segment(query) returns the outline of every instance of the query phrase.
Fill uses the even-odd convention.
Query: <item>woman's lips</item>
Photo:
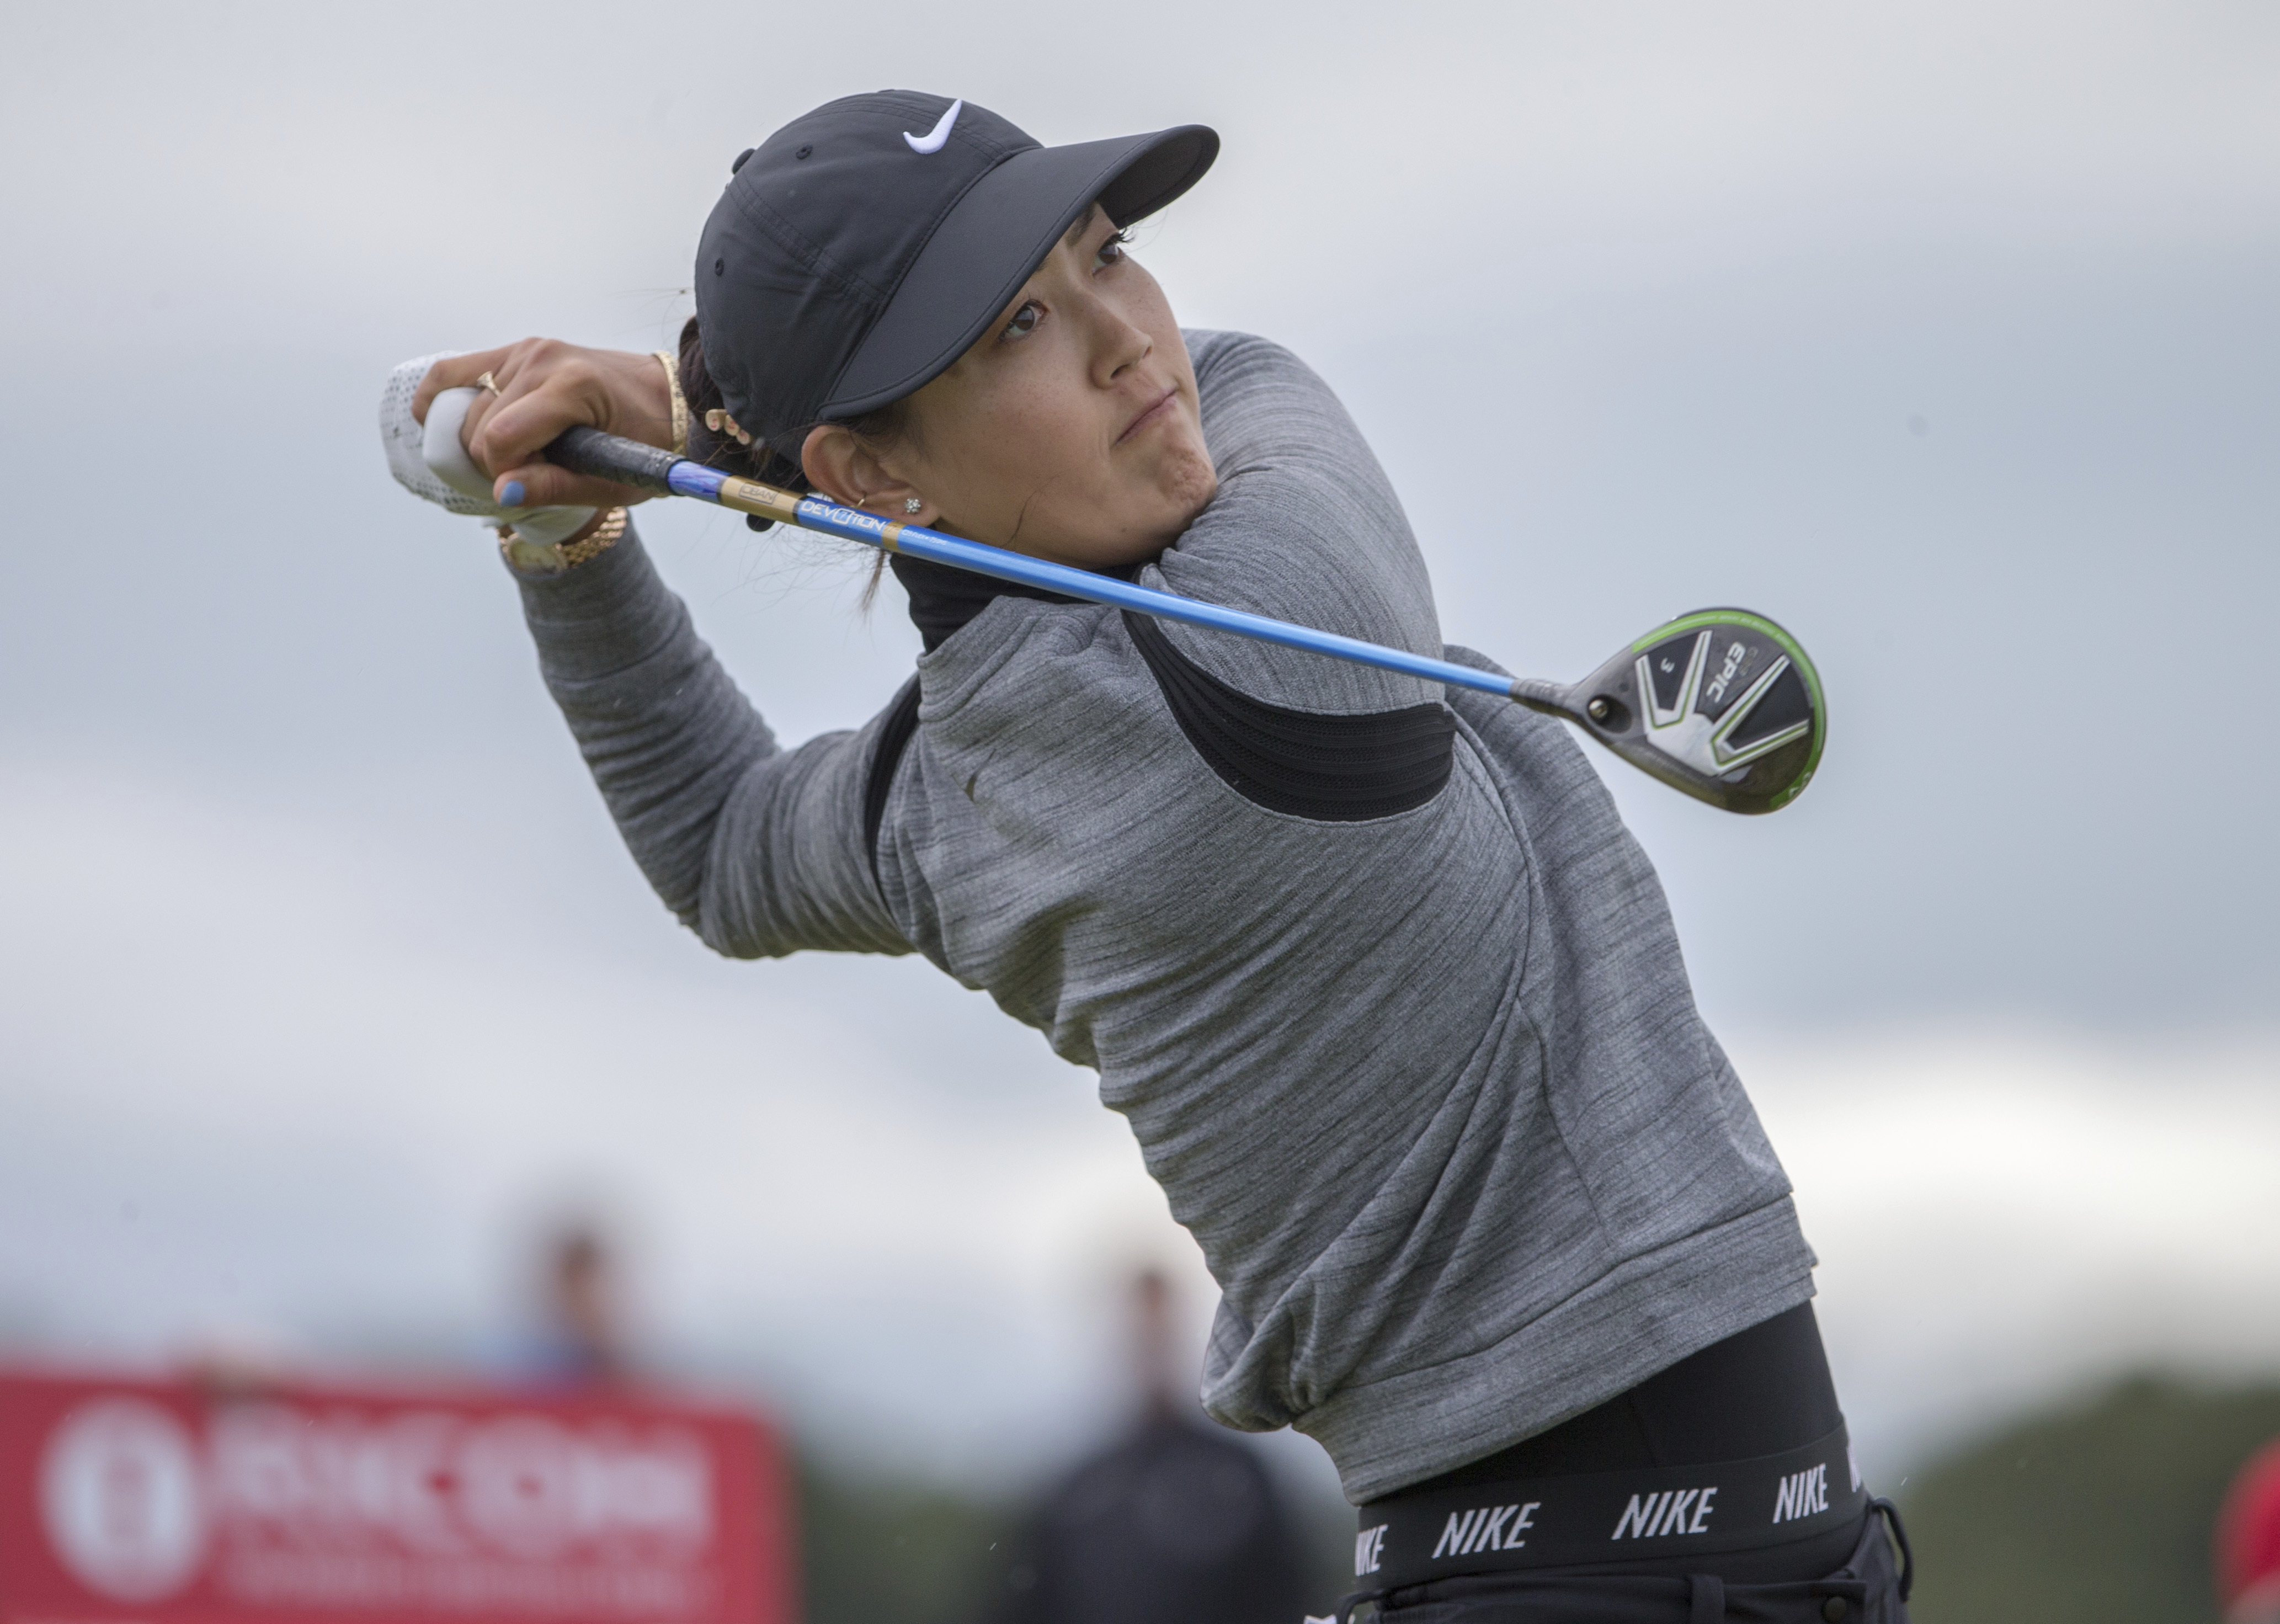
[[[1117,443],[1121,443],[1129,439],[1142,428],[1165,413],[1177,396],[1177,389],[1175,386],[1167,389],[1159,397],[1136,417],[1118,438]]]

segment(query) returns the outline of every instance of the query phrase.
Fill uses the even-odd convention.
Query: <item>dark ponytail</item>
[[[691,315],[683,326],[679,343],[679,375],[690,415],[687,454],[691,460],[736,474],[791,489],[805,489],[804,475],[796,461],[774,455],[767,444],[757,441],[748,448],[728,434],[714,432],[705,421],[708,412],[724,407],[723,396],[706,368],[697,319]]]
[[[708,411],[725,407],[722,394],[706,367],[697,318],[692,314],[685,323],[680,337],[678,366],[681,383],[690,416],[687,455],[692,461],[787,489],[805,491],[808,484],[798,454],[814,424],[781,437],[790,455],[780,454],[771,444],[756,439],[749,447],[726,433],[714,433],[705,421]],[[867,414],[841,421],[856,437],[879,446],[890,443],[913,432],[905,402],[897,401]],[[883,550],[876,556],[859,603],[866,613],[871,608],[887,566]],[[749,515],[746,522],[756,530],[767,529],[774,521]]]
[[[682,330],[679,347],[680,378],[690,414],[688,456],[705,465],[785,489],[805,490],[808,485],[799,453],[814,424],[782,435],[777,446],[757,440],[748,448],[729,435],[713,433],[704,421],[709,410],[724,407],[723,396],[706,368],[697,317],[690,316]],[[910,430],[909,415],[904,401],[897,401],[859,417],[837,420],[859,439],[881,447],[908,435]]]

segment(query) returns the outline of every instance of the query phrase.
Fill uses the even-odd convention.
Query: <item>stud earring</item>
[[[920,511],[923,504],[921,500],[915,496],[905,497],[904,506],[906,513],[915,514]]]

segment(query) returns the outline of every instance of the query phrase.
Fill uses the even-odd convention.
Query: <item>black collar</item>
[[[908,595],[910,617],[920,632],[925,650],[930,653],[1000,596],[1012,596],[1059,604],[1073,604],[1081,600],[1022,584],[1000,580],[900,554],[890,556],[890,566]],[[1104,573],[1128,581],[1137,574],[1139,564],[1122,570]]]

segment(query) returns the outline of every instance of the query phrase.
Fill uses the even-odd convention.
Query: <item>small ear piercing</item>
[[[914,496],[905,497],[904,506],[906,513],[915,514],[920,511],[923,504],[920,498]]]

